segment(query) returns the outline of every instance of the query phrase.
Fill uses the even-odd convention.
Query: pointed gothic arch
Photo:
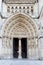
[[[27,38],[28,46],[30,48],[34,48],[36,50],[36,47],[38,50],[37,45],[38,47],[37,42],[37,34],[38,34],[37,30],[37,26],[35,22],[31,17],[24,14],[18,14],[14,15],[8,18],[3,26],[2,30],[3,34],[2,33],[3,40],[3,44],[5,49],[7,46],[8,50],[10,48],[11,50],[12,46],[11,42],[13,37],[14,37],[17,38],[15,37],[20,38]],[[37,56],[37,52],[36,51],[36,56]],[[28,52],[28,56],[29,58],[29,54]],[[12,53],[11,51],[10,55]],[[29,48],[28,51],[29,53]],[[8,52],[9,54],[9,51]],[[6,52],[5,51],[5,53],[6,53]],[[34,55],[34,54],[33,53],[33,55]],[[30,56],[31,58],[31,55]],[[32,57],[33,57],[33,56],[32,55]]]
[[[28,34],[30,30],[30,33],[33,33],[33,36],[37,36],[37,26],[35,22],[31,17],[24,14],[17,14],[15,15],[14,15],[8,18],[3,26],[2,30],[3,32],[3,34],[7,34],[11,33],[11,28],[13,31],[16,26],[25,27],[27,29],[24,29],[28,31]]]

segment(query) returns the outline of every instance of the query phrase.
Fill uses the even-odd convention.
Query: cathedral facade
[[[43,6],[40,6],[40,0],[23,0],[25,1],[21,0],[0,0],[0,53],[1,51],[0,55],[0,59],[4,59],[2,58],[7,59],[16,59],[14,58],[19,59],[25,59],[23,58],[28,59],[26,58],[30,59],[32,59],[36,60],[34,59],[40,60],[38,59],[43,60]]]

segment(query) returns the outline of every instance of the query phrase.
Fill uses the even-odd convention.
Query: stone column
[[[2,58],[3,54],[2,43],[2,38],[0,36],[0,58]]]
[[[39,58],[41,60],[43,60],[43,31],[41,27],[40,28],[40,29],[38,33],[38,50],[39,48],[38,52]]]
[[[19,39],[19,57],[17,58],[22,58],[21,55],[21,39]]]
[[[2,0],[0,0],[0,14],[2,11]]]

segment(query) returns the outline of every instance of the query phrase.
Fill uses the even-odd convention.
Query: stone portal
[[[36,59],[38,58],[38,54],[39,50],[38,51],[38,46],[37,39],[38,41],[37,32],[37,26],[33,19],[29,16],[26,15],[22,13],[21,13],[14,15],[7,19],[5,24],[3,26],[2,30],[3,34],[2,35],[2,41],[3,47],[2,51],[4,49],[5,52],[3,52],[3,57],[5,58],[6,55],[6,58],[13,58],[11,57],[16,58],[23,58]]]

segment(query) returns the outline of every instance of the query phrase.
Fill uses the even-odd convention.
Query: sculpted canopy
[[[34,3],[38,0],[4,0],[4,2],[9,3]]]

